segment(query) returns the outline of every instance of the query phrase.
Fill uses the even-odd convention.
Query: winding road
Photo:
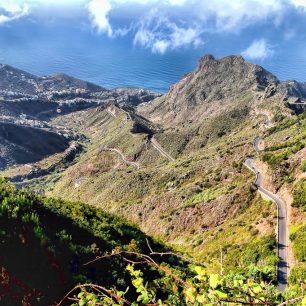
[[[262,139],[260,137],[256,137],[254,140],[253,145],[255,151],[259,154],[261,151],[260,146],[259,148],[261,141],[262,143]]]
[[[263,176],[259,169],[256,167],[254,158],[248,157],[243,164],[256,174],[255,184],[258,188],[258,190],[263,197],[272,201],[276,204],[277,208],[277,254],[279,258],[279,261],[277,265],[277,272],[278,290],[283,291],[285,290],[288,284],[288,238],[287,219],[286,206],[284,202],[275,194],[267,190],[262,186],[263,180]],[[176,160],[169,154],[163,148],[153,136],[149,140],[153,146],[159,153],[170,161]],[[121,160],[128,165],[133,166],[135,170],[139,170],[140,167],[138,163],[127,160],[119,149],[105,148],[101,147],[101,150],[106,150],[115,152],[119,155]],[[255,137],[253,144],[254,149],[258,155],[261,151],[260,145],[263,140],[259,137]],[[267,113],[260,113],[265,117],[264,124],[266,128],[273,126]],[[124,111],[127,115],[128,119],[130,115],[128,112]]]
[[[131,161],[127,160],[121,151],[117,149],[113,148],[109,148],[101,147],[101,150],[104,151],[111,151],[117,153],[121,161],[128,165],[133,167],[135,170],[139,170],[140,169],[140,165],[136,162]]]
[[[262,185],[263,180],[263,176],[259,169],[256,167],[254,158],[248,157],[245,161],[244,165],[256,174],[255,184],[258,188],[258,190],[263,197],[272,201],[277,205],[277,252],[279,259],[277,267],[277,272],[278,290],[283,291],[285,290],[288,284],[288,238],[287,219],[286,206],[282,199],[281,199],[275,194],[265,189]],[[261,149],[260,149],[259,145],[262,140],[260,137],[256,137],[253,144],[254,148],[257,153],[260,153]]]
[[[154,135],[150,140],[150,141],[155,149],[158,151],[159,151],[159,153],[170,161],[175,161],[175,160],[170,154],[166,152],[154,137]]]
[[[158,142],[155,138],[156,137],[153,136],[149,137],[149,140],[155,149],[164,157],[170,161],[175,161],[175,160],[170,154],[166,152],[163,148]],[[110,151],[113,151],[119,154],[121,158],[121,160],[127,164],[131,165],[136,169],[134,170],[138,170],[140,167],[138,163],[129,161],[125,159],[124,155],[119,150],[115,149],[106,149]],[[127,111],[121,108],[122,109],[120,110],[126,114],[126,120],[132,120],[132,118],[131,114]],[[116,116],[112,111],[107,108],[106,107],[106,111],[113,117],[117,117]],[[105,149],[106,148],[101,147],[101,150],[107,150]]]

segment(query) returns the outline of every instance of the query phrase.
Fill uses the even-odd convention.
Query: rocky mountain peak
[[[277,88],[279,81],[275,76],[260,66],[249,63],[241,56],[234,55],[225,57],[221,59],[217,59],[212,55],[208,54],[200,59],[197,69],[193,72],[188,74],[176,84],[172,86],[167,94],[161,99],[147,106],[147,111],[144,106],[145,112],[152,111],[155,113],[153,118],[164,118],[165,114],[169,119],[169,123],[177,121],[179,123],[189,120],[193,120],[195,116],[205,117],[206,115],[220,112],[223,109],[228,110],[234,107],[238,107],[245,100],[244,96],[253,95],[255,91],[265,92],[267,88]]]
[[[213,55],[208,54],[201,58],[197,69],[196,74],[206,74],[206,77],[210,77],[212,73],[213,74],[217,75],[221,78],[227,79],[235,81],[240,80],[235,77],[241,77],[240,82],[245,84],[245,87],[252,86],[265,87],[272,84],[278,84],[279,82],[277,78],[269,72],[259,65],[255,65],[247,62],[242,56],[238,55],[234,55],[228,56],[219,60],[215,59]]]
[[[246,62],[244,58],[242,56],[238,55],[234,55],[228,56],[220,60],[218,60],[211,54],[206,54],[208,55],[204,55],[199,61],[198,69],[203,68],[206,66],[208,66],[216,64],[221,61],[223,62],[227,62],[233,65],[234,64],[245,64]]]
[[[201,66],[202,65],[206,65],[210,63],[212,63],[216,61],[215,57],[211,54],[206,54],[208,55],[204,55],[199,61],[199,65]]]

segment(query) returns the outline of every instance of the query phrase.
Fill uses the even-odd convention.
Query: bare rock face
[[[216,60],[211,54],[203,57],[200,61],[196,71],[188,75],[181,81],[177,85],[173,86],[167,96],[168,99],[177,100],[178,97],[181,102],[185,99],[194,104],[202,104],[237,96],[248,90],[258,88],[264,88],[271,84],[278,84],[278,79],[261,67],[247,63],[241,56],[230,56],[220,60]]]
[[[235,90],[247,90],[253,86],[257,87],[264,88],[271,84],[278,84],[279,82],[277,78],[260,66],[251,64],[245,61],[242,56],[229,56],[217,61],[212,55],[207,55],[200,60],[196,75],[201,75],[200,79],[194,80],[203,80],[202,86],[217,87],[221,92],[222,96],[226,97],[231,94],[237,94]],[[212,95],[208,98],[211,100],[218,97]]]
[[[259,91],[264,91],[268,86],[277,87],[279,83],[277,78],[260,66],[251,64],[247,62],[240,56],[229,56],[217,61],[212,55],[206,55],[200,60],[196,71],[188,74],[180,81],[170,88],[169,92],[161,98],[148,105],[143,105],[139,107],[140,113],[148,116],[153,120],[157,121],[161,118],[170,124],[183,122],[187,120],[194,120],[218,113],[226,108],[231,109],[239,104],[239,101],[246,100],[245,98],[250,92]]]

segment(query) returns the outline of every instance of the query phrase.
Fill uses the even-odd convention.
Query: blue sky
[[[42,21],[46,15],[55,19],[60,18],[70,18],[74,15],[80,14],[80,27],[87,27],[97,35],[106,37],[111,40],[128,38],[134,46],[150,50],[153,53],[164,54],[170,51],[184,47],[191,48],[197,48],[209,43],[208,37],[213,34],[236,35],[245,30],[257,30],[260,24],[261,29],[252,42],[239,52],[245,57],[252,60],[266,59],[273,56],[277,53],[277,47],[265,33],[262,28],[274,28],[281,39],[289,42],[295,39],[305,40],[306,10],[306,0],[187,0],[163,0],[159,1],[149,0],[51,0],[0,0],[0,26],[13,26],[17,20],[27,19],[38,22]]]

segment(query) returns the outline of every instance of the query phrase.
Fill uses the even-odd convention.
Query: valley
[[[102,223],[111,227],[121,221],[133,233],[123,244],[124,236],[107,238],[127,248],[132,239],[141,240],[139,252],[150,253],[143,237],[151,237],[157,249],[168,249],[190,260],[203,264],[207,272],[220,274],[243,273],[251,266],[260,270],[279,291],[294,290],[299,293],[306,280],[306,163],[306,109],[306,83],[280,81],[262,67],[248,63],[240,56],[229,56],[218,60],[209,54],[200,60],[197,69],[187,75],[162,96],[142,89],[118,89],[110,90],[61,74],[48,77],[37,77],[5,65],[0,66],[0,173],[19,188],[12,193],[25,192],[22,187],[30,188],[39,198],[36,202],[48,203],[48,197],[59,202],[47,207],[54,213],[68,206],[73,211],[73,203],[93,216],[102,214],[105,219]],[[23,227],[15,220],[16,242]],[[90,218],[84,217],[89,223],[79,221],[90,231]],[[43,212],[42,216],[47,232],[50,226]],[[78,211],[74,211],[72,218],[77,218]],[[63,214],[70,219],[69,211]],[[87,259],[95,253],[90,251]],[[0,260],[0,265],[9,266]],[[70,288],[76,282],[70,281]]]

